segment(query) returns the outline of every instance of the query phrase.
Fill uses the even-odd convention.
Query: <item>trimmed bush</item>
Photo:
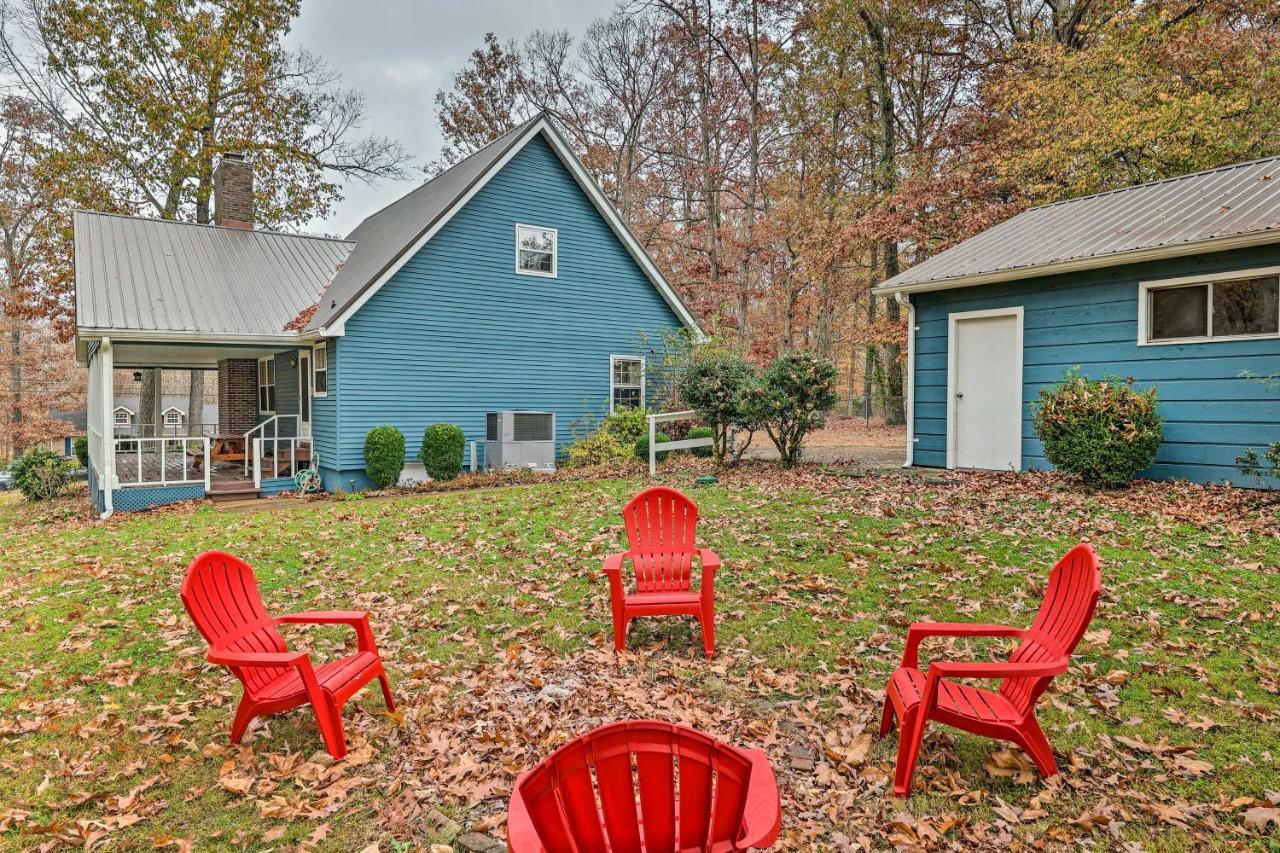
[[[32,448],[12,462],[9,469],[15,485],[29,501],[41,501],[50,499],[58,495],[68,485],[70,472],[74,467],[74,462],[47,448]]]
[[[378,489],[385,489],[397,483],[404,465],[406,443],[403,435],[396,427],[384,425],[375,427],[367,433],[364,446],[364,456],[366,473]]]
[[[647,464],[649,459],[649,438],[646,432],[634,441],[633,445],[634,455],[643,462]],[[671,440],[667,434],[658,431],[655,435],[657,443],[661,444]],[[663,461],[670,455],[671,451],[666,450],[656,451],[655,457],[657,461]]]
[[[434,480],[452,480],[461,474],[466,440],[464,431],[454,423],[436,423],[425,429],[418,458],[423,464],[428,475]]]
[[[89,463],[88,456],[88,441],[86,436],[81,436],[74,439],[73,446],[73,452],[81,468],[87,468]]]
[[[692,439],[710,438],[713,437],[713,431],[710,427],[702,426],[698,426],[689,430],[687,438]],[[712,448],[708,446],[691,448],[690,451],[694,456],[702,458],[708,458],[712,456]]]
[[[1077,475],[1090,486],[1118,487],[1126,484],[1138,473],[1152,464],[1163,438],[1162,421],[1158,413],[1155,389],[1139,391],[1130,383],[1110,376],[1098,381],[1079,376],[1078,369],[1072,369],[1056,387],[1041,390],[1039,408],[1033,415],[1033,425],[1045,448],[1045,456],[1056,468]]]
[[[760,380],[743,393],[743,408],[748,418],[762,425],[777,448],[782,464],[790,466],[800,459],[803,439],[808,432],[824,425],[827,413],[837,402],[836,386],[837,374],[833,363],[809,353],[791,353],[777,357],[763,373]]]
[[[712,430],[713,445],[711,451],[717,465],[737,462],[750,444],[751,436],[758,424],[749,417],[745,405],[745,394],[757,381],[756,370],[744,359],[736,354],[713,350],[697,353],[679,383],[680,398],[689,406],[697,411],[701,420]],[[734,429],[747,433],[745,440],[739,443],[735,454],[730,459],[729,438]]]
[[[627,462],[632,458],[633,447],[623,443],[610,431],[602,427],[589,435],[572,443],[566,451],[566,464],[570,467],[601,465],[615,465]]]
[[[625,446],[631,446],[640,436],[647,436],[648,430],[647,416],[649,410],[638,408],[632,409],[619,409],[610,414],[604,419],[601,429],[610,432]]]

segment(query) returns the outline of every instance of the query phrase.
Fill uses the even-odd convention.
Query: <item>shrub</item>
[[[1079,476],[1087,485],[1113,487],[1126,484],[1139,472],[1152,464],[1162,440],[1162,420],[1158,414],[1155,388],[1145,392],[1137,391],[1131,383],[1112,377],[1097,381],[1080,376],[1077,368],[1072,368],[1057,387],[1041,390],[1039,408],[1033,415],[1033,425],[1045,448],[1045,456],[1055,467]]]
[[[602,427],[589,435],[572,443],[566,451],[566,464],[571,467],[595,465],[614,465],[628,461],[632,458],[633,448],[622,442],[610,431]]]
[[[617,409],[605,418],[600,428],[610,432],[625,446],[631,446],[640,436],[648,436],[647,410],[639,408],[627,409]]]
[[[73,446],[73,452],[81,468],[87,468],[89,464],[88,453],[88,440],[86,436],[81,436],[74,439]]]
[[[46,448],[32,448],[13,461],[9,470],[13,477],[14,486],[30,501],[48,500],[58,495],[67,485],[74,462]]]
[[[694,439],[708,438],[713,437],[713,431],[710,427],[702,426],[698,426],[689,430],[687,438]],[[702,458],[708,458],[712,456],[712,447],[693,447],[690,450],[694,456]]]
[[[649,438],[647,433],[634,440],[633,449],[635,457],[647,464],[649,459]],[[671,440],[666,433],[658,432],[655,433],[656,443],[664,443]],[[661,450],[656,452],[655,457],[657,461],[663,461],[670,455],[671,451],[667,450]]]
[[[374,427],[367,433],[364,446],[364,458],[367,475],[377,488],[384,489],[396,484],[403,468],[405,456],[405,440],[403,434],[395,427],[384,425]]]
[[[698,412],[700,418],[712,432],[713,443],[711,454],[718,465],[724,464],[729,453],[729,440],[731,432],[736,429],[747,432],[746,440],[740,443],[730,462],[736,462],[749,445],[756,425],[748,416],[745,404],[745,393],[756,382],[756,370],[739,355],[712,350],[697,354],[680,380],[679,388],[681,400]]]
[[[462,472],[464,450],[466,441],[464,432],[458,425],[450,423],[436,423],[425,429],[418,458],[423,464],[428,475],[435,480],[452,480]]]
[[[760,424],[773,442],[784,465],[793,465],[800,459],[805,434],[824,425],[827,413],[836,403],[836,369],[831,362],[808,353],[792,353],[778,356],[765,371],[758,382],[744,393],[744,408],[747,418]]]

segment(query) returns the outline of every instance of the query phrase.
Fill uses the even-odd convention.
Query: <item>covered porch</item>
[[[135,510],[206,497],[217,499],[248,498],[275,494],[295,488],[294,475],[316,463],[311,437],[313,383],[310,346],[302,346],[294,336],[219,341],[122,339],[105,336],[85,341],[84,357],[88,367],[89,482],[91,498],[100,513]],[[217,381],[217,420],[161,418],[160,382],[154,383],[155,402],[143,401],[151,414],[151,422],[126,421],[117,402],[117,378],[123,372],[204,370]]]

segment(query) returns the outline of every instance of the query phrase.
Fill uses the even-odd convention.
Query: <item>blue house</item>
[[[1133,378],[1139,387],[1156,387],[1166,440],[1145,477],[1258,485],[1239,470],[1235,460],[1248,448],[1262,449],[1280,438],[1280,384],[1253,377],[1280,377],[1280,158],[1268,158],[1031,209],[926,260],[883,283],[875,293],[892,296],[906,307],[908,319],[908,465],[1009,470],[1050,468],[1030,420],[1040,393],[1077,365],[1084,376]]]
[[[294,471],[315,467],[326,490],[366,488],[363,442],[371,427],[389,423],[404,432],[411,463],[425,427],[441,420],[461,425],[482,466],[487,413],[513,411],[554,413],[556,449],[569,442],[574,421],[621,407],[644,406],[647,393],[646,348],[674,329],[701,336],[697,322],[545,116],[537,116],[365,220],[344,240],[253,230],[252,166],[236,154],[221,157],[215,181],[215,225],[200,225],[82,212],[75,215],[77,357],[89,370],[90,493],[102,513],[206,496],[270,494],[292,488]],[[112,371],[141,368],[217,370],[218,428],[181,437],[135,424],[126,436],[113,427]]]

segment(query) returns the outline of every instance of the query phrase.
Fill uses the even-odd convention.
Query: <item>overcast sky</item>
[[[421,166],[437,158],[442,143],[434,111],[434,93],[447,85],[473,49],[481,45],[485,32],[495,32],[501,41],[521,40],[534,29],[565,29],[578,38],[593,19],[609,13],[615,0],[367,0],[303,0],[301,14],[289,39],[291,46],[304,48],[325,58],[342,76],[344,84],[365,93],[368,118],[364,129],[399,140]],[[413,188],[421,179],[405,182],[384,182],[372,188],[356,182],[345,187],[345,197],[329,219],[314,221],[308,231],[346,235],[366,216]]]

